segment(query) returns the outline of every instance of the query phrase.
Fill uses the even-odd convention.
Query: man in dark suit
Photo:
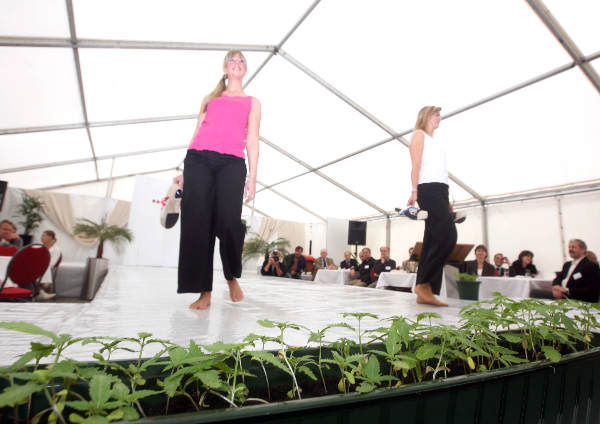
[[[496,253],[493,258],[494,262],[494,276],[500,277],[505,275],[508,276],[510,263],[509,259],[501,253]]]
[[[586,256],[587,247],[584,241],[577,239],[572,239],[568,245],[569,255],[573,260],[565,263],[561,271],[553,282],[552,292],[554,297],[558,299],[567,297],[568,298],[590,302],[598,302],[600,291],[600,270],[598,265],[589,260]]]
[[[349,251],[345,251],[344,253],[344,257],[345,259],[340,262],[340,269],[352,269],[359,265],[355,259],[351,257],[351,252]]]

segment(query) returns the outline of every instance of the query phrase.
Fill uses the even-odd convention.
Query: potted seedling
[[[469,300],[479,300],[479,289],[481,282],[476,274],[459,273],[457,279],[457,285],[460,299]]]
[[[133,234],[128,228],[115,225],[108,225],[104,217],[99,224],[89,219],[81,218],[78,223],[73,227],[73,235],[80,235],[86,238],[97,239],[98,246],[95,258],[88,258],[88,277],[82,293],[82,298],[88,300],[92,300],[108,271],[108,259],[102,257],[105,242],[111,242],[118,249],[121,243],[125,241],[130,242],[133,240]]]

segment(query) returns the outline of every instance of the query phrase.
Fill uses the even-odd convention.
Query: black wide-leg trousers
[[[225,278],[229,280],[240,277],[242,269],[242,252],[244,237],[244,229],[241,220],[243,193],[246,175],[246,168],[244,159],[235,156],[204,150],[189,149],[184,162],[184,185],[181,210],[181,230],[178,275],[178,293],[197,293],[212,291],[213,273],[213,264],[215,237],[219,238],[220,252]]]
[[[449,209],[448,190],[448,185],[441,183],[424,183],[417,186],[417,199],[420,209],[428,210],[428,217],[425,223],[425,229],[423,239],[423,245],[418,266],[416,284],[430,283],[433,292],[439,296],[442,282],[443,266],[455,247],[457,239],[457,232],[453,217]]]

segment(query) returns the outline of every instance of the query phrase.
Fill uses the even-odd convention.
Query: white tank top
[[[422,155],[418,184],[435,182],[448,184],[448,173],[446,163],[446,153],[444,147],[441,142],[438,141],[420,129],[424,136],[424,147]]]

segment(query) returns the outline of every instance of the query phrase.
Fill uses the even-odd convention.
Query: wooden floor
[[[211,308],[203,311],[191,310],[187,306],[196,299],[196,294],[176,294],[177,272],[176,268],[130,267],[121,266],[112,268],[93,302],[86,303],[0,303],[0,322],[13,321],[26,321],[56,333],[66,333],[76,336],[111,336],[116,337],[135,336],[140,332],[148,332],[159,338],[187,346],[192,339],[199,344],[206,344],[221,340],[226,343],[241,342],[249,333],[276,335],[277,331],[259,326],[256,320],[265,319],[300,324],[315,332],[332,323],[347,322],[355,326],[356,320],[341,317],[344,312],[368,312],[379,316],[379,320],[366,318],[362,324],[363,328],[381,327],[382,319],[395,315],[414,317],[421,312],[432,311],[442,314],[442,323],[456,323],[459,309],[468,303],[457,299],[444,299],[450,306],[445,308],[417,305],[413,294],[386,290],[334,285],[320,285],[310,282],[287,279],[260,277],[253,273],[241,277],[240,282],[246,298],[237,304],[230,301],[226,284],[220,272],[216,272]],[[0,329],[0,366],[8,365],[29,350],[30,341],[47,343],[50,339]],[[98,346],[76,344],[65,351],[66,356],[77,360],[90,361]],[[308,338],[307,332],[290,331],[286,333],[286,342],[295,345],[305,345]],[[341,337],[355,338],[348,329],[333,329],[327,333],[329,340]],[[115,352],[113,359],[128,359],[134,355],[125,351]],[[160,348],[157,344],[145,351],[148,357]]]

